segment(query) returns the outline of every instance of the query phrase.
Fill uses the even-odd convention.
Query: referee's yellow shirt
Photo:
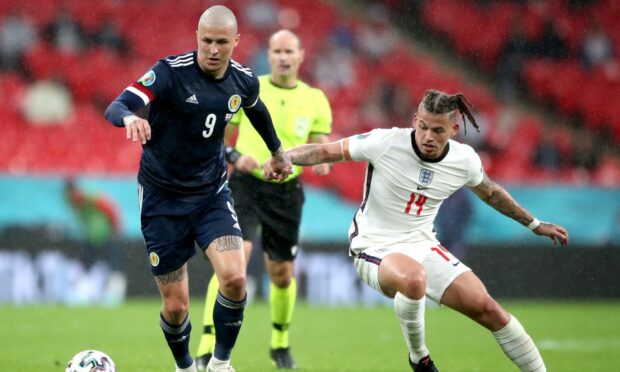
[[[320,89],[314,88],[299,80],[295,88],[282,88],[275,85],[270,81],[269,75],[259,76],[260,86],[260,97],[270,112],[275,129],[284,149],[289,149],[307,143],[311,134],[323,134],[327,135],[331,133],[332,115],[331,108],[325,95]],[[239,125],[239,131],[235,149],[242,154],[252,156],[259,164],[263,164],[271,155],[262,139],[242,110],[239,110],[229,124]],[[303,168],[295,165],[292,172],[287,181],[299,176]],[[251,175],[263,180],[262,169],[254,169]]]

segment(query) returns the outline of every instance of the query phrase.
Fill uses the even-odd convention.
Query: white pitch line
[[[620,350],[620,338],[612,338],[610,339],[582,339],[548,340],[543,340],[535,341],[535,343],[540,349],[553,350],[565,350],[589,352],[608,350]]]

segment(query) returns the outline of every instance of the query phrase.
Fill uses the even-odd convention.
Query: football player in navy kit
[[[160,325],[174,357],[177,371],[196,371],[196,365],[188,349],[190,330],[187,261],[195,254],[195,241],[211,261],[220,284],[213,315],[217,338],[215,350],[207,371],[234,371],[230,364],[230,355],[242,324],[246,295],[246,266],[241,232],[227,185],[227,170],[222,147],[225,126],[235,113],[242,107],[272,154],[273,177],[283,181],[292,171],[290,160],[284,155],[267,109],[259,97],[259,81],[251,70],[230,58],[239,41],[234,13],[224,6],[213,6],[205,11],[200,18],[197,31],[198,50],[159,60],[149,71],[123,91],[107,108],[105,117],[117,127],[125,126],[128,139],[142,144],[143,149],[138,176],[142,231],[150,259],[151,269],[163,301],[160,317]],[[148,121],[133,114],[149,104]]]

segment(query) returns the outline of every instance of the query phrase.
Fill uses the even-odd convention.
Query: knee
[[[292,279],[292,271],[285,265],[280,265],[269,270],[269,274],[271,282],[278,288],[287,288],[290,286]]]
[[[402,285],[398,292],[400,292],[407,297],[413,299],[419,299],[423,297],[425,293],[426,289],[426,274],[424,270],[418,270],[414,272],[408,273],[404,275],[401,281]]]
[[[186,317],[189,310],[189,300],[173,299],[169,299],[164,302],[163,309],[163,313],[166,320],[173,324],[181,324]]]
[[[232,273],[224,276],[220,278],[220,290],[223,295],[234,300],[241,300],[245,296],[246,284],[246,277],[245,273]]]
[[[282,275],[277,275],[271,276],[271,280],[274,285],[279,288],[287,288],[291,285],[292,278],[290,275],[280,274]]]
[[[510,319],[509,315],[490,295],[486,295],[478,300],[476,306],[476,321],[487,328],[493,331],[501,329],[507,324]]]

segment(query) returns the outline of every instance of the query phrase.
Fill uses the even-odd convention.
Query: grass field
[[[171,357],[158,324],[159,302],[155,300],[132,301],[119,308],[13,307],[0,307],[0,370],[13,372],[64,371],[65,363],[78,351],[89,348],[102,350],[112,356],[120,372],[170,372],[174,370]],[[294,355],[302,371],[407,371],[405,345],[391,307],[361,308],[325,308],[298,304],[291,336]],[[549,371],[620,371],[620,302],[507,302],[502,304],[519,318],[540,348]],[[507,359],[488,332],[462,316],[446,308],[427,309],[427,342],[440,371],[517,371]],[[233,364],[238,372],[275,370],[268,359],[269,310],[266,304],[258,302],[247,307],[245,321],[233,357]],[[192,353],[196,349],[201,326],[202,300],[197,298],[192,301],[193,332],[192,337]]]

